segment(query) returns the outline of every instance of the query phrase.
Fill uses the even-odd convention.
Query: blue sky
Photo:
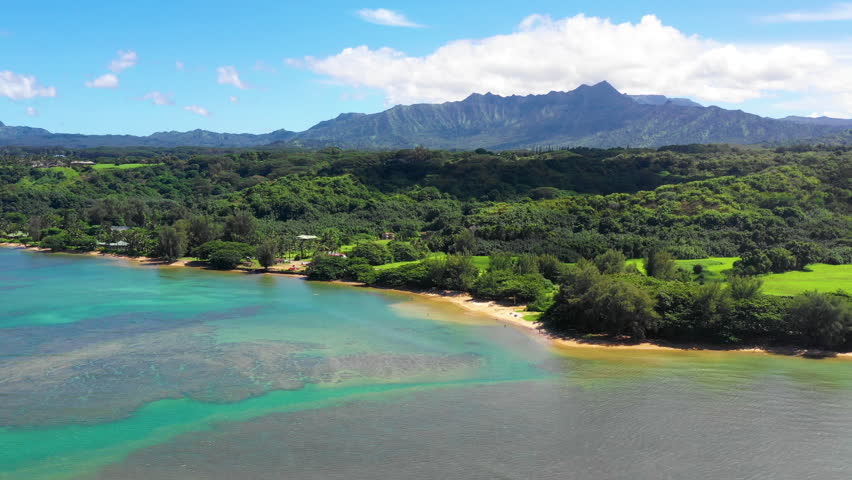
[[[375,112],[397,103],[436,102],[460,99],[471,93],[523,94],[572,89],[579,85],[606,79],[627,93],[661,93],[771,116],[824,114],[852,116],[852,3],[791,1],[663,2],[659,1],[397,2],[392,3],[259,1],[242,2],[198,1],[151,2],[16,2],[5,5],[0,21],[0,120],[9,125],[29,125],[60,132],[149,134],[155,131],[200,129],[259,133],[281,128],[298,131],[343,112]]]

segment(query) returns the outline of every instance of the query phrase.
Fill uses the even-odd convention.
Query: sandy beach
[[[562,337],[549,332],[542,328],[540,323],[524,319],[522,312],[527,305],[508,305],[493,301],[479,300],[466,293],[450,291],[426,290],[415,291],[369,287],[361,282],[333,281],[334,284],[414,295],[428,300],[450,303],[471,312],[488,316],[496,320],[518,328],[540,337],[558,349],[593,348],[640,351],[691,351],[704,350],[757,353],[807,357],[839,357],[852,359],[852,352],[845,353],[806,349],[792,346],[767,348],[759,347],[728,347],[723,345],[703,344],[675,344],[663,341],[637,341],[628,337],[618,338],[605,336]],[[170,263],[152,257],[133,257],[94,251],[85,253],[61,252],[74,255],[83,255],[103,257],[131,261],[142,266],[204,268],[193,261],[181,260]],[[225,273],[241,273],[275,275],[306,280],[306,275],[287,271],[274,267],[268,271],[237,269]],[[0,247],[9,247],[44,253],[54,253],[49,249],[31,247],[10,243],[0,243]]]

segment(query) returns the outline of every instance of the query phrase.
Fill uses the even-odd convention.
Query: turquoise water
[[[121,260],[0,250],[0,479],[11,479],[460,478],[848,478],[852,460],[852,363],[843,359],[809,360],[746,353],[616,351],[586,348],[555,350],[529,334],[453,307],[398,294],[265,275],[225,274],[192,269],[147,267]]]

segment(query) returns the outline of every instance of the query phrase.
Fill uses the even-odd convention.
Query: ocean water
[[[142,266],[122,260],[66,255],[49,255],[0,248],[0,479],[171,479],[578,478],[658,479],[663,478],[852,479],[852,361],[841,359],[811,360],[751,353],[630,351],[583,348],[556,350],[533,335],[451,306],[400,294],[265,275],[228,274],[191,269]]]

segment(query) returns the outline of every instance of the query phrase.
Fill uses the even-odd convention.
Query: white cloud
[[[174,105],[173,96],[171,93],[165,94],[161,92],[157,91],[153,91],[146,94],[141,98],[144,100],[150,100],[155,105]]]
[[[210,116],[211,112],[201,106],[195,105],[184,106],[184,110],[203,116]]]
[[[229,84],[241,89],[246,89],[247,87],[241,80],[237,71],[234,66],[223,66],[217,68],[217,80],[219,84]]]
[[[33,117],[38,116],[38,112],[37,109],[31,106],[27,106],[29,107],[26,107],[26,114],[31,117]]]
[[[845,20],[852,20],[852,3],[838,3],[824,8],[804,11],[794,11],[771,15],[762,18],[763,21],[771,23],[806,22],[847,21]]]
[[[185,63],[182,61],[176,61],[175,64],[176,71],[177,70],[181,71],[185,69]]]
[[[37,97],[56,97],[56,87],[46,87],[39,85],[35,76],[18,74],[7,69],[6,71],[0,71],[0,96],[4,96],[13,100],[26,99]]]
[[[119,81],[118,77],[114,74],[109,74],[109,73],[101,76],[92,81],[85,82],[85,85],[90,88],[117,88],[119,85]]]
[[[411,56],[388,47],[373,49],[366,46],[347,48],[334,56],[288,61],[290,65],[306,67],[341,84],[382,90],[389,104],[461,100],[472,93],[489,91],[500,95],[533,94],[570,90],[582,84],[591,84],[607,80],[622,91],[633,94],[660,94],[691,97],[707,102],[739,103],[747,100],[771,96],[778,92],[804,92],[811,89],[839,93],[852,91],[852,61],[836,58],[825,48],[787,44],[770,45],[726,44],[693,35],[687,35],[648,14],[637,23],[614,24],[610,20],[582,15],[556,20],[544,15],[531,15],[523,20],[515,32],[474,40],[453,41],[422,57]]]
[[[119,73],[128,68],[135,66],[138,60],[137,53],[134,51],[128,51],[118,50],[118,57],[110,62],[108,69],[116,73]]]
[[[362,9],[357,12],[360,18],[368,22],[381,25],[403,27],[423,27],[421,25],[411,21],[402,13],[382,8],[376,9]]]
[[[229,99],[230,102],[233,103],[237,103],[239,102],[239,98],[236,96],[230,96]]]

